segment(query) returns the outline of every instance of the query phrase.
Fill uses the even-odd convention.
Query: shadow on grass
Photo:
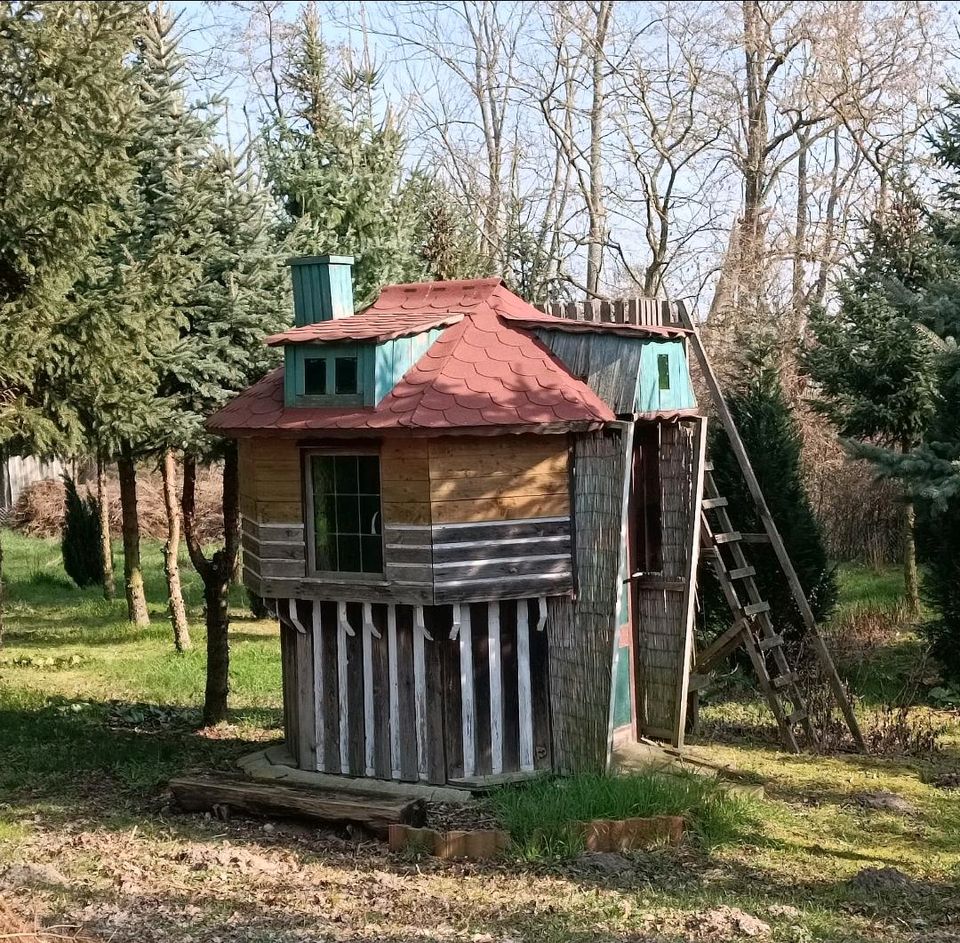
[[[0,707],[0,793],[8,803],[48,801],[72,810],[77,802],[93,802],[93,811],[104,814],[153,797],[169,778],[190,768],[231,769],[240,755],[263,747],[264,738],[245,739],[231,726],[205,731],[198,730],[199,712],[172,705],[148,705],[124,701],[99,702],[75,701],[16,692]],[[232,724],[254,723],[262,728],[270,720],[277,727],[283,715],[280,710],[248,709],[231,713]]]

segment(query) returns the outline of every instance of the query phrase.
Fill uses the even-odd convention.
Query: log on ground
[[[175,800],[185,811],[210,811],[217,807],[225,807],[232,811],[262,817],[298,818],[326,825],[358,825],[379,836],[386,836],[390,824],[424,825],[426,812],[423,800],[396,797],[324,792],[294,787],[221,778],[195,776],[172,779],[170,784]]]

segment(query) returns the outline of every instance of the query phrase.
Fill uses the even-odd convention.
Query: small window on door
[[[313,534],[313,569],[320,572],[381,574],[383,570],[383,551],[379,457],[375,455],[341,455],[311,454],[309,458],[310,483],[312,500],[311,515]]]
[[[668,354],[659,354],[657,357],[658,381],[658,387],[660,391],[667,391],[671,389],[670,378],[670,358]]]

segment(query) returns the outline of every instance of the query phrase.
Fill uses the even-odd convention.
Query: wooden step
[[[714,462],[707,460],[704,464],[704,470],[708,472],[714,471]]]
[[[760,602],[749,604],[743,607],[742,610],[744,616],[750,617],[757,614],[770,611],[770,604],[765,601],[760,601]]]
[[[774,687],[779,690],[797,682],[798,678],[797,674],[793,672],[789,672],[774,679],[773,684]]]
[[[208,811],[218,807],[244,814],[259,816],[298,818],[330,825],[352,824],[361,826],[377,835],[386,836],[390,824],[424,825],[426,812],[423,800],[403,797],[340,793],[232,778],[207,776],[191,776],[172,779],[169,785],[177,803],[187,811]]]
[[[733,532],[721,533],[717,533],[713,535],[713,541],[718,544],[724,544],[738,541],[742,538],[740,532],[734,531]]]
[[[771,637],[762,639],[758,643],[759,650],[765,652],[781,646],[784,640],[782,635],[775,635]]]
[[[788,723],[793,726],[807,719],[807,712],[802,710],[797,710],[789,715],[787,718]]]
[[[721,496],[711,497],[702,499],[702,507],[705,509],[711,509],[728,506],[728,498]]]
[[[747,566],[739,568],[731,569],[727,574],[728,578],[733,580],[742,579],[755,576],[756,572],[755,568],[751,566]]]

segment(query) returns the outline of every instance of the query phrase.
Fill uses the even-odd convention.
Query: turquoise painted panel
[[[440,336],[444,332],[441,328],[427,331],[414,335],[383,342],[376,345],[375,364],[375,392],[374,405],[380,402],[394,387],[408,370],[415,364]]]
[[[353,315],[354,309],[352,282],[352,258],[333,256],[312,256],[290,260],[294,300],[295,325],[299,326]]]
[[[617,728],[630,724],[632,717],[632,705],[630,691],[630,650],[628,645],[616,648],[613,675],[613,727]]]
[[[689,373],[684,342],[680,340],[665,341],[644,341],[636,394],[636,411],[643,412],[696,408],[696,401]],[[668,358],[669,389],[660,389],[660,371],[658,359],[661,355]]]

